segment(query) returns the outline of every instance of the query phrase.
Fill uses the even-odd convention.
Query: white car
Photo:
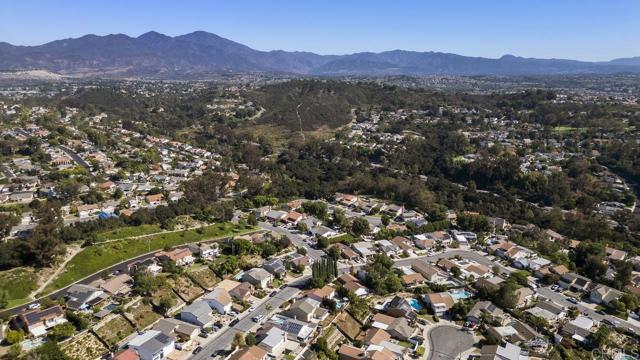
[[[256,310],[256,307],[255,306],[251,306],[248,310],[250,313]]]
[[[33,303],[28,306],[28,309],[32,310],[35,309],[39,309],[41,306],[41,304],[39,303]]]

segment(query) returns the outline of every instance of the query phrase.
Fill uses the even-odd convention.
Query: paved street
[[[447,325],[441,325],[430,330],[428,335],[429,347],[428,360],[434,360],[457,359],[458,355],[472,347],[475,341],[472,335],[453,326]]]
[[[210,342],[204,346],[201,352],[191,357],[191,359],[196,360],[211,359],[212,354],[219,350],[230,349],[235,335],[238,331],[245,334],[258,328],[260,324],[253,321],[252,318],[258,315],[264,315],[262,322],[266,321],[272,313],[276,311],[283,304],[299,294],[300,289],[293,287],[286,287],[279,291],[276,296],[269,298],[257,307],[254,311],[250,313],[246,311],[238,316],[239,321],[232,327],[220,330],[218,333],[214,334],[215,338]],[[296,284],[305,282],[310,277],[306,276],[295,282]],[[271,305],[271,310],[267,310],[267,305]]]
[[[574,306],[578,308],[582,313],[586,313],[588,317],[598,321],[601,321],[606,318],[610,320],[615,320],[620,322],[621,326],[628,329],[634,331],[632,332],[640,333],[640,326],[637,325],[625,320],[617,318],[612,315],[603,315],[599,314],[594,310],[584,305],[584,303],[574,304],[568,301],[566,296],[564,294],[553,291],[547,287],[537,288],[537,292],[539,295],[551,300],[556,303],[563,306],[568,307]]]

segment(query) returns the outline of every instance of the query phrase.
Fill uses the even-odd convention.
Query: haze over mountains
[[[357,75],[551,75],[588,74],[640,73],[640,57],[613,60],[606,62],[589,62],[572,60],[523,58],[509,55],[496,59],[463,56],[454,54],[435,52],[420,52],[397,50],[378,53],[365,52],[346,55],[320,55],[308,52],[260,51],[207,32],[199,31],[184,35],[172,37],[151,31],[136,38],[121,34],[103,36],[87,35],[79,38],[59,40],[37,46],[16,46],[0,41],[0,71],[42,69],[61,74],[77,76],[176,76],[207,72],[271,72],[326,76]]]

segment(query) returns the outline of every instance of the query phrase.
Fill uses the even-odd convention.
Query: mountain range
[[[104,36],[88,35],[77,38],[58,40],[37,46],[17,46],[0,41],[0,71],[45,70],[58,74],[74,76],[110,76],[114,77],[145,76],[176,76],[212,72],[265,72],[323,76],[362,75],[378,76],[387,75],[550,75],[640,73],[640,57],[617,59],[605,62],[590,62],[573,60],[528,58],[506,55],[497,59],[463,56],[449,53],[394,50],[380,53],[364,52],[345,55],[320,55],[308,52],[260,51],[211,33],[200,31],[173,37],[151,31],[138,37],[117,34]]]

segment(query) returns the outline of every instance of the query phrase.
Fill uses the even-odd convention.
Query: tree
[[[73,336],[76,330],[73,324],[67,322],[54,326],[52,330],[49,331],[48,336],[55,341],[60,341],[69,337]]]
[[[596,348],[601,348],[607,345],[609,341],[610,332],[611,332],[610,328],[607,326],[600,326],[596,332],[591,334],[591,339],[592,345]]]
[[[246,334],[245,341],[247,346],[252,346],[256,344],[257,343],[256,336],[252,333],[250,332]]]
[[[381,222],[385,227],[389,225],[390,221],[390,219],[388,215],[386,214],[382,214],[381,218]]]
[[[7,331],[5,338],[5,341],[10,345],[19,343],[23,341],[25,336],[24,337],[24,332],[21,328],[17,330],[11,330]]]
[[[22,353],[22,346],[20,343],[16,343],[12,345],[11,345],[6,355],[7,360],[15,360],[19,359],[19,358]]]
[[[252,226],[254,226],[258,225],[258,221],[256,217],[253,213],[251,213],[248,218],[247,221],[248,224]]]
[[[365,219],[367,218],[360,217],[355,219],[354,219],[351,226],[351,232],[355,235],[359,236],[368,234],[370,231],[369,222]]]
[[[302,233],[305,234],[308,232],[308,227],[306,223],[302,222],[298,222],[296,226],[296,229]]]
[[[0,238],[4,238],[8,236],[12,227],[18,224],[19,221],[17,217],[10,214],[4,213],[0,213]]]
[[[459,267],[457,266],[453,266],[450,271],[455,278],[459,278],[461,274],[461,271]]]
[[[244,334],[240,332],[236,332],[238,333],[235,333],[232,345],[235,348],[241,348],[245,346],[245,341]]]
[[[5,290],[0,290],[0,309],[3,309],[7,307],[8,305],[8,292]]]

